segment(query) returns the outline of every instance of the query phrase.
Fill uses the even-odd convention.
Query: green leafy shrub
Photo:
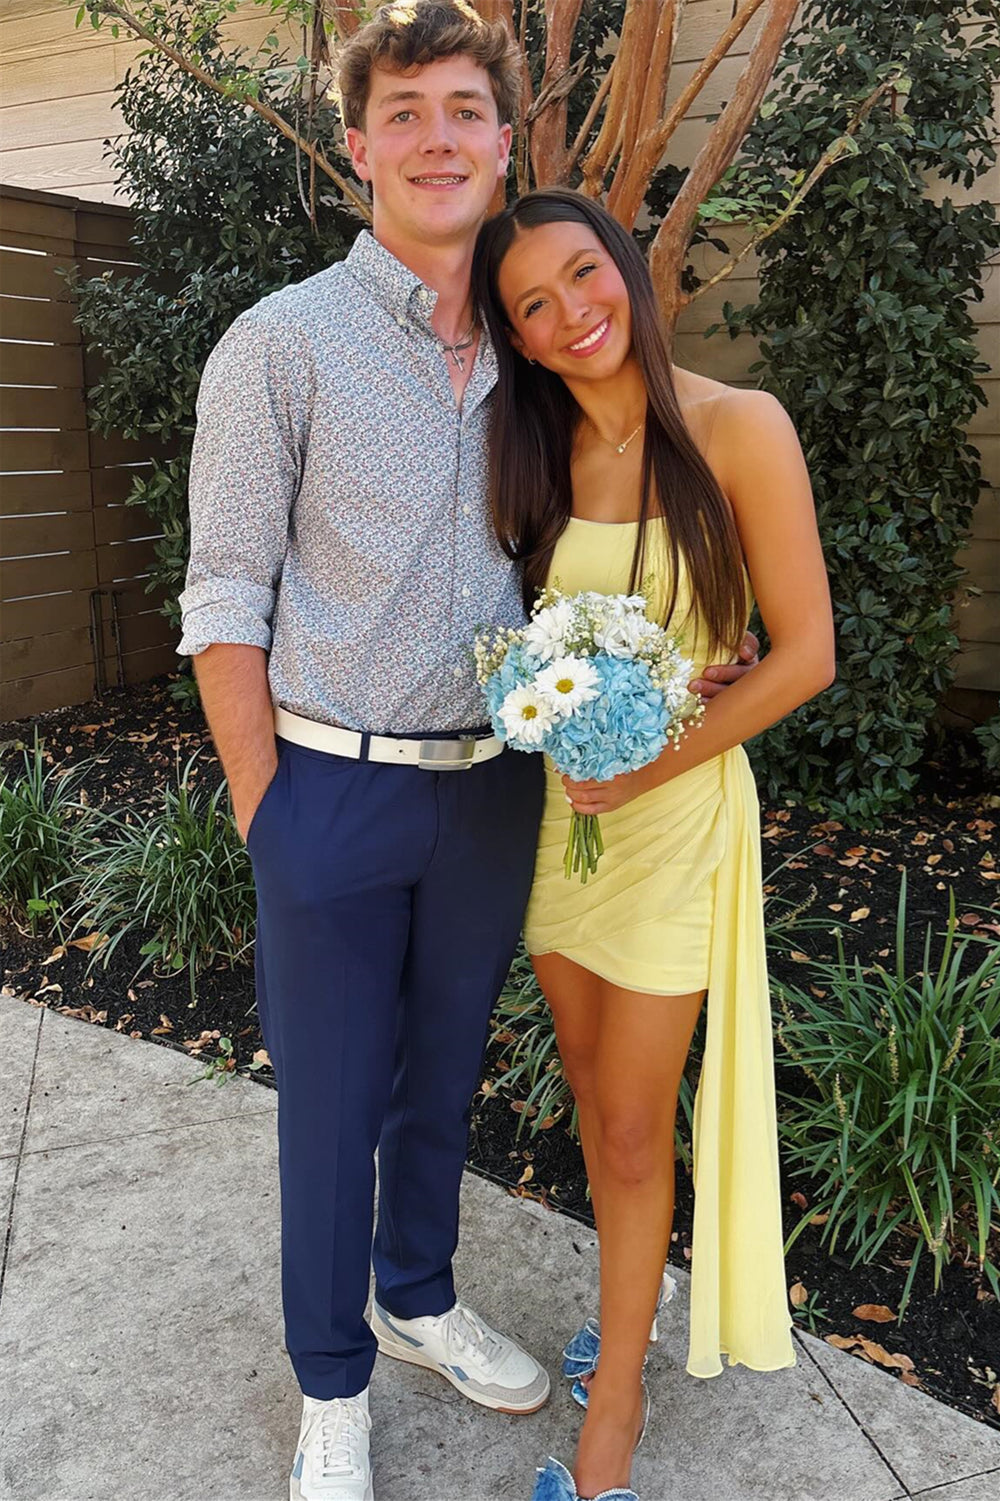
[[[0,907],[10,916],[28,920],[33,935],[41,929],[49,931],[60,926],[62,905],[59,893],[74,876],[78,829],[78,809],[72,798],[83,768],[69,774],[54,764],[46,764],[44,745],[36,731],[32,748],[23,750],[23,772],[5,773],[0,783]]]
[[[169,972],[187,968],[193,999],[196,974],[219,960],[245,963],[251,945],[255,916],[255,897],[250,864],[228,805],[228,791],[224,782],[213,791],[191,784],[191,769],[198,753],[187,762],[176,783],[165,788],[161,810],[136,822],[117,814],[94,814],[97,838],[80,856],[80,891],[73,909],[77,927],[108,936],[92,953],[106,965],[118,946],[130,935],[146,935],[139,972],[152,963]]]
[[[987,769],[992,772],[1000,775],[1000,712],[985,723],[978,726],[974,729],[973,733],[981,748],[983,760]]]
[[[761,338],[760,380],[787,405],[798,429],[813,479],[839,634],[836,684],[754,743],[755,766],[773,794],[790,792],[866,818],[908,798],[940,698],[952,680],[957,641],[951,609],[964,573],[959,556],[981,485],[979,457],[966,435],[982,394],[976,380],[987,369],[977,354],[968,300],[981,298],[982,267],[1000,245],[1000,225],[986,200],[958,204],[949,188],[970,189],[996,159],[991,88],[1000,76],[995,0],[901,0],[883,7],[860,0],[804,6],[805,24],[776,69],[776,85],[745,145],[747,192],[771,173],[775,206],[882,81],[888,88],[855,135],[855,146],[831,167],[787,226],[761,244],[760,301],[749,307],[724,309],[731,334],[749,331]],[[740,197],[740,173],[729,180]]]
[[[994,1227],[1000,1217],[1000,947],[969,936],[956,944],[957,923],[953,899],[939,960],[932,963],[932,927],[927,928],[921,973],[906,976],[905,943],[908,928],[905,873],[898,902],[895,963],[892,971],[847,962],[839,935],[837,962],[810,964],[803,987],[775,984],[781,1012],[778,1034],[782,1050],[812,1084],[812,1092],[783,1093],[779,1120],[786,1162],[811,1184],[812,1206],[791,1239],[817,1214],[828,1214],[821,1236],[832,1251],[841,1242],[854,1251],[854,1263],[874,1260],[893,1231],[914,1231],[915,1248],[900,1310],[901,1317],[924,1249],[934,1258],[935,1285],[955,1248],[970,1245],[994,1291],[1000,1295],[1000,1264]]]
[[[128,70],[115,95],[128,133],[107,146],[117,179],[135,214],[130,256],[140,263],[141,273],[132,277],[69,277],[79,301],[78,318],[87,347],[101,353],[103,374],[89,393],[90,421],[103,433],[115,431],[164,448],[151,467],[137,471],[128,501],[143,506],[163,529],[153,581],[166,587],[165,615],[178,624],[177,596],[182,588],[189,552],[187,481],[198,385],[207,355],[236,315],[270,292],[307,277],[343,255],[358,226],[331,189],[319,192],[315,225],[300,202],[299,172],[307,172],[291,144],[265,120],[182,72],[162,53],[152,52]],[[158,12],[157,28],[211,75],[245,89],[251,57],[242,49],[224,50],[215,27],[204,30],[203,7],[167,0]],[[295,115],[296,65],[275,53],[254,77],[255,93],[290,118]],[[334,110],[325,105],[314,115],[312,135],[332,153]]]

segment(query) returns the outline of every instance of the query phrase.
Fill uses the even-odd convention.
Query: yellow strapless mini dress
[[[586,885],[564,878],[563,860],[571,811],[559,775],[546,764],[546,798],[524,937],[530,954],[558,952],[620,987],[667,996],[708,989],[706,1044],[694,1115],[694,1220],[688,1372],[703,1378],[722,1372],[721,1356],[760,1371],[794,1365],[782,1246],[771,1013],[765,951],[758,801],[752,773],[743,747],[736,747],[600,818],[606,853]],[[604,524],[572,518],[556,545],[549,582],[569,594],[584,590],[618,594],[627,591],[637,524]],[[687,622],[691,591],[682,573],[671,625],[697,673],[710,661],[708,640]],[[668,565],[663,521],[650,525],[646,569],[654,584],[653,609],[663,613]]]

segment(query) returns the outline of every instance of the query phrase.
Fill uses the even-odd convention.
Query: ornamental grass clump
[[[218,961],[245,962],[252,942],[255,902],[251,868],[228,804],[228,791],[224,782],[212,791],[192,784],[192,767],[197,755],[190,758],[175,784],[164,788],[162,808],[137,822],[116,814],[98,815],[100,838],[81,855],[80,890],[74,909],[78,927],[106,935],[107,941],[94,950],[93,958],[107,964],[118,946],[132,935],[143,935],[138,973],[152,963],[165,972],[188,970],[193,1000],[196,975]]]
[[[873,1261],[894,1231],[914,1236],[914,1247],[900,1308],[901,1318],[924,1250],[933,1257],[935,1289],[951,1256],[974,1256],[995,1294],[1000,1293],[1000,946],[971,936],[956,943],[957,924],[953,893],[940,958],[932,968],[933,928],[926,929],[922,968],[915,976],[906,974],[907,901],[905,872],[898,901],[895,962],[891,970],[847,961],[839,933],[837,962],[811,964],[808,989],[776,983],[779,1040],[788,1059],[803,1072],[813,1089],[781,1095],[780,1127],[786,1165],[812,1185],[812,1207],[790,1238],[790,1244],[812,1218],[827,1215],[820,1236],[831,1252],[839,1243],[854,1251],[853,1264]]]
[[[74,876],[79,807],[73,795],[83,768],[70,775],[46,761],[44,744],[36,732],[31,750],[23,749],[23,771],[5,774],[0,782],[0,909],[11,918],[28,922],[32,934],[59,928],[61,920],[61,903],[58,893]]]

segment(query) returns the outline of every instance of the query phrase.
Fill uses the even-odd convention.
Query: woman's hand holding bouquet
[[[525,628],[480,632],[475,643],[477,677],[484,690],[496,734],[516,750],[544,752],[573,788],[585,796],[599,784],[620,783],[597,800],[602,810],[611,810],[639,794],[630,776],[657,759],[669,742],[676,746],[690,725],[699,721],[704,708],[687,690],[693,669],[673,638],[647,616],[644,595],[605,595],[588,591],[570,597],[550,588],[541,596]],[[585,881],[596,869],[604,846],[597,815],[572,811],[564,872]]]

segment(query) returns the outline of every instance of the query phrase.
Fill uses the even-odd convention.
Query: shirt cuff
[[[270,622],[274,604],[274,593],[272,589],[242,581],[226,581],[214,578],[201,581],[184,590],[179,599],[182,612],[182,637],[175,651],[181,656],[196,656],[215,643],[255,645],[269,652],[272,641]]]

